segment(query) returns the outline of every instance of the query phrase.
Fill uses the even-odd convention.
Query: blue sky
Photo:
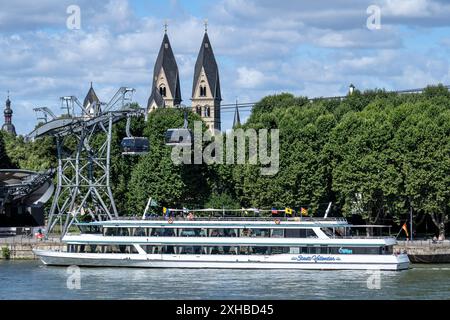
[[[343,95],[351,82],[359,89],[384,88],[390,90],[416,88],[439,83],[450,84],[450,1],[438,0],[340,0],[304,1],[238,0],[198,1],[109,0],[105,1],[85,0],[0,0],[0,100],[6,100],[6,92],[10,89],[15,124],[20,135],[32,130],[37,120],[32,108],[45,106],[60,114],[58,97],[69,95],[84,99],[91,80],[101,100],[108,101],[121,85],[136,88],[135,100],[145,107],[149,95],[154,62],[162,39],[164,21],[168,20],[168,32],[180,72],[183,102],[189,106],[195,62],[204,31],[204,18],[209,20],[208,31],[220,70],[223,103],[253,102],[269,94],[288,92],[309,97]],[[70,30],[66,28],[67,6],[77,4],[81,11],[81,30]],[[377,5],[381,11],[381,28],[374,30],[367,29],[367,7]],[[223,112],[222,117],[223,129],[231,128],[233,112]],[[246,118],[249,112],[243,112],[242,118]]]

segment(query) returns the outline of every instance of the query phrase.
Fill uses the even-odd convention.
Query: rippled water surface
[[[36,261],[0,261],[0,299],[174,299],[330,299],[450,299],[450,265],[413,265],[411,270],[397,272],[381,271],[378,282],[376,276],[366,271],[319,271],[297,270],[264,270],[164,269],[91,268],[80,268],[81,289],[69,290],[67,284],[69,275],[67,268],[45,266]],[[379,289],[375,288],[379,282]]]

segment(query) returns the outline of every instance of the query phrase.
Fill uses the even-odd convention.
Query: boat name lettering
[[[299,255],[296,257],[292,257],[291,260],[300,261],[312,261],[316,262],[329,261],[338,261],[342,260],[338,257],[333,256],[329,256],[315,255],[309,256]]]

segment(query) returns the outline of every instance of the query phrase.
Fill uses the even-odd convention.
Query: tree
[[[149,138],[150,144],[150,152],[141,158],[132,171],[127,194],[128,201],[127,202],[131,212],[135,213],[142,210],[150,196],[162,205],[169,206],[195,206],[204,204],[209,194],[209,188],[207,180],[207,169],[205,165],[184,165],[186,164],[177,165],[172,162],[171,156],[172,148],[165,146],[164,136],[167,129],[172,128],[181,128],[183,125],[183,110],[177,109],[159,109],[151,113],[143,131],[145,137]],[[193,129],[193,121],[201,121],[199,116],[189,111],[188,118],[190,128]]]
[[[445,225],[449,221],[450,203],[450,109],[432,104],[428,102],[413,104],[404,105],[405,116],[399,127],[395,145],[402,160],[402,165],[401,169],[404,177],[405,191],[410,204],[414,211],[422,215],[429,214],[438,229],[440,239],[445,239]]]
[[[9,158],[6,152],[5,145],[3,137],[3,134],[0,130],[0,169],[6,169],[11,167],[11,163]]]

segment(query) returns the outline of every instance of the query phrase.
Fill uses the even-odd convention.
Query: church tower
[[[238,127],[241,126],[240,116],[238,106],[238,102],[236,99],[235,115],[234,113],[233,127],[232,127],[233,129]]]
[[[169,108],[174,107],[180,104],[182,100],[181,95],[179,75],[178,68],[167,33],[167,23],[165,29],[165,33],[163,39],[155,65],[154,70],[152,88],[150,97],[148,101],[147,111],[150,112],[158,108],[169,107]]]
[[[100,101],[93,88],[92,82],[89,90],[84,100],[83,105],[84,109],[85,109],[87,114],[91,116],[95,116],[99,114],[100,110]]]
[[[5,131],[15,136],[16,136],[16,132],[15,127],[12,123],[12,118],[13,112],[11,108],[11,102],[9,98],[9,92],[8,95],[5,105],[4,114],[4,123],[2,127],[2,131]]]
[[[221,117],[220,113],[221,95],[219,76],[219,71],[208,35],[207,30],[207,26],[205,23],[205,32],[194,70],[194,74],[192,96],[192,110],[200,115],[205,122],[210,131],[221,130]]]

